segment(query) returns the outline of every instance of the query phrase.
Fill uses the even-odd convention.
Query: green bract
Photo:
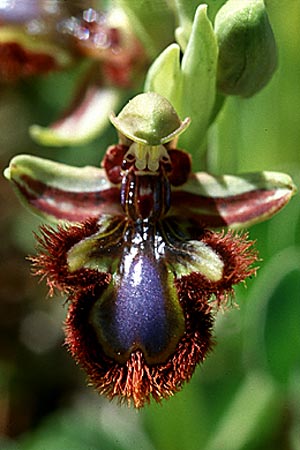
[[[215,30],[217,37],[219,49],[217,84],[219,91],[228,95],[239,95],[243,97],[248,97],[253,95],[267,84],[274,72],[277,62],[277,56],[276,45],[274,37],[263,0],[230,0],[219,10],[215,20]]]
[[[189,124],[189,119],[185,119],[182,123],[176,112],[168,100],[153,92],[141,94],[133,98],[123,109],[117,117],[111,114],[111,121],[120,133],[135,142],[154,146],[162,144],[170,141],[184,131]]]
[[[207,16],[207,5],[202,4],[197,9],[187,44],[184,49],[177,44],[173,43],[163,51],[153,63],[148,72],[144,91],[155,91],[168,99],[181,117],[191,117],[191,125],[187,131],[180,139],[180,145],[189,151],[194,153],[201,151],[208,127],[211,123],[211,119],[214,108],[216,95],[216,76],[218,51],[216,37],[211,22]],[[183,49],[184,51],[183,57],[180,56]]]

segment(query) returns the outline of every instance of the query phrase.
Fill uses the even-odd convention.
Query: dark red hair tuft
[[[36,236],[38,243],[38,255],[29,257],[29,259],[32,263],[33,269],[33,274],[47,280],[47,285],[49,288],[49,296],[53,295],[54,288],[69,294],[77,290],[90,290],[97,285],[107,284],[110,279],[110,274],[100,272],[84,268],[71,272],[68,270],[67,257],[67,253],[75,244],[97,232],[99,228],[96,217],[88,220],[81,224],[80,223],[70,226],[58,225],[57,229],[47,226],[41,226],[41,236]]]

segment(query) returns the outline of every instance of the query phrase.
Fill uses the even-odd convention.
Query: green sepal
[[[299,296],[300,288],[300,250],[296,247],[291,246],[277,252],[264,266],[259,278],[251,291],[249,301],[248,312],[253,319],[252,325],[245,333],[245,359],[248,367],[257,367],[266,370],[278,384],[288,386],[291,382],[291,372],[299,370],[300,366],[299,354],[300,350],[299,316],[300,312]]]

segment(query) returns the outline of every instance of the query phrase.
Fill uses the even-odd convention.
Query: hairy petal
[[[38,244],[38,254],[29,258],[32,263],[33,270],[33,274],[46,280],[49,290],[50,297],[52,296],[55,288],[68,294],[78,290],[83,292],[88,289],[93,290],[94,286],[104,285],[109,281],[110,275],[98,271],[94,271],[84,268],[71,272],[69,270],[67,258],[68,251],[77,243],[97,232],[99,227],[96,219],[91,219],[82,224],[78,224],[67,227],[59,225],[57,229],[47,226],[42,226],[40,235],[36,236]]]
[[[119,197],[119,188],[109,182],[103,169],[88,166],[79,168],[27,155],[18,155],[12,159],[4,174],[13,184],[23,203],[35,213],[50,220],[62,220],[70,222],[76,222],[84,220],[90,217],[97,217],[101,214],[122,214]]]
[[[244,228],[268,219],[276,213],[286,205],[295,191],[295,187],[291,179],[288,175],[276,172],[265,172],[244,174],[243,176],[235,176],[231,175],[215,176],[202,172],[191,176],[188,182],[178,188],[173,188],[172,197],[172,206],[169,214],[183,214],[188,217],[192,217],[201,222],[206,226],[214,228],[224,227],[237,228]]]
[[[203,242],[211,246],[222,259],[224,263],[223,279],[216,283],[206,287],[207,294],[211,293],[215,297],[217,306],[226,306],[227,300],[234,294],[233,286],[245,281],[246,278],[256,274],[257,268],[254,264],[258,259],[258,253],[254,246],[254,241],[249,240],[247,233],[241,234],[237,234],[230,230],[226,233],[223,231],[218,233],[212,232],[207,232],[203,237]]]
[[[158,402],[173,395],[182,388],[183,384],[190,379],[197,365],[204,360],[212,345],[211,338],[211,331],[213,320],[205,299],[201,299],[201,292],[199,296],[197,309],[189,302],[186,293],[178,282],[177,287],[180,299],[186,318],[186,332],[179,342],[175,351],[165,362],[152,365],[147,364],[141,351],[137,350],[133,351],[125,363],[118,362],[106,356],[97,338],[95,330],[89,320],[91,309],[100,292],[90,295],[77,295],[72,298],[66,323],[66,343],[71,354],[79,365],[86,371],[89,380],[100,394],[106,395],[109,399],[117,398],[121,403],[125,402],[129,405],[139,408],[150,402],[151,398]]]
[[[254,241],[248,240],[248,233],[237,233],[232,230],[226,232],[223,230],[218,232],[205,229],[201,230],[197,225],[191,225],[185,230],[192,234],[192,240],[185,242],[178,246],[173,241],[173,259],[171,254],[167,251],[166,256],[171,270],[175,270],[177,275],[177,283],[182,283],[182,291],[187,293],[191,302],[197,307],[197,296],[200,295],[202,300],[205,296],[207,303],[212,307],[226,306],[228,300],[233,293],[233,287],[256,273],[257,268],[255,264],[258,259],[258,254],[254,246]],[[197,242],[202,245],[196,245]]]

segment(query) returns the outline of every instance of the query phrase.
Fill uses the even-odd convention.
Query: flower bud
[[[218,71],[217,78],[217,86],[220,92],[227,95],[239,95],[243,97],[249,97],[255,94],[267,84],[273,75],[277,62],[277,54],[276,45],[274,37],[263,0],[229,0],[219,11],[215,20],[215,30],[217,37],[219,49]]]

